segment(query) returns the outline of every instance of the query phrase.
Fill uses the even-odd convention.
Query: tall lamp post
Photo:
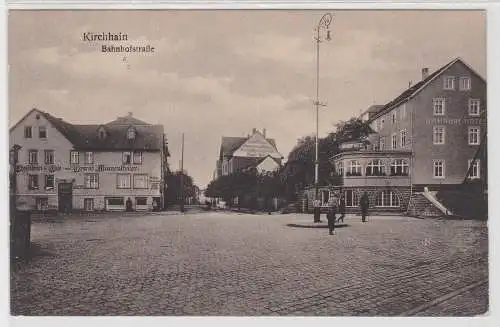
[[[313,38],[316,42],[316,97],[314,103],[316,110],[316,124],[315,147],[315,195],[314,222],[320,222],[319,194],[319,148],[318,144],[319,132],[319,106],[327,106],[319,101],[319,63],[320,43],[324,41],[330,41],[330,32],[329,27],[333,19],[332,15],[329,13],[323,15],[318,24],[316,28],[317,35]],[[326,31],[326,36],[324,35]]]

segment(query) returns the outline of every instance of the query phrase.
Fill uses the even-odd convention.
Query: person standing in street
[[[333,235],[334,229],[335,229],[336,213],[338,205],[338,199],[336,195],[335,194],[329,199],[328,206],[328,211],[327,216],[329,232],[330,235]]]
[[[314,222],[320,222],[320,216],[321,214],[320,209],[320,201],[319,199],[315,199],[313,202],[313,206]]]
[[[345,200],[343,196],[344,195],[340,195],[338,208],[339,208],[340,217],[338,218],[338,222],[342,221],[342,223],[344,222],[345,214]]]
[[[360,205],[362,218],[362,222],[366,222],[366,218],[369,206],[369,201],[368,196],[366,191],[365,191],[362,196],[360,200]]]

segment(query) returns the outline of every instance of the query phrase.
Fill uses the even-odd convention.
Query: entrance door
[[[72,188],[73,184],[71,183],[59,183],[58,186],[58,203],[59,211],[62,212],[68,212],[72,210]]]

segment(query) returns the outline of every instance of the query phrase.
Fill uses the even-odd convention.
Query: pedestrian
[[[360,200],[360,205],[362,218],[362,222],[366,222],[366,218],[369,206],[369,201],[368,196],[366,191],[365,191],[362,196]]]
[[[344,196],[341,195],[339,201],[339,209],[340,217],[338,218],[338,222],[342,221],[342,223],[344,223],[345,213],[345,201]]]
[[[335,229],[336,213],[338,205],[338,199],[336,195],[334,194],[329,200],[328,205],[328,209],[327,216],[329,232],[330,235],[333,235],[334,229]]]
[[[320,222],[320,213],[321,215],[320,208],[320,200],[316,198],[313,202],[313,206],[314,222]]]

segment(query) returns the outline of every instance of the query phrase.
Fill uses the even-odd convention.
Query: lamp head
[[[330,30],[327,30],[327,33],[326,40],[329,41],[331,40]]]

